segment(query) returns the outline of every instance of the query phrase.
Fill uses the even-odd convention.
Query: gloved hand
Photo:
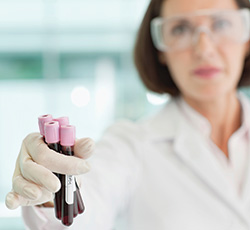
[[[72,175],[79,175],[88,172],[90,168],[86,160],[92,153],[94,148],[94,142],[89,138],[84,138],[76,140],[74,150],[74,156],[67,156],[56,152],[48,148],[44,142],[42,136],[38,133],[31,133],[23,141],[20,152],[17,159],[12,181],[12,191],[7,194],[5,202],[7,207],[10,209],[14,209],[19,206],[36,205],[42,204],[53,200],[54,193],[58,191],[61,187],[60,182],[56,175],[51,172]]]

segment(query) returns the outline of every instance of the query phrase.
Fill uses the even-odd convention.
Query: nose
[[[193,38],[193,46],[194,52],[197,57],[202,58],[208,57],[213,55],[213,53],[215,50],[215,43],[212,38],[211,33],[208,28],[202,27],[198,28],[197,29]]]

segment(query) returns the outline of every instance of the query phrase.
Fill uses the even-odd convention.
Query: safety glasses
[[[249,9],[240,9],[238,10],[201,10],[194,13],[183,14],[165,18],[158,17],[153,19],[151,22],[151,33],[154,44],[157,49],[161,51],[169,51],[167,52],[182,50],[192,47],[198,40],[201,33],[206,33],[216,45],[223,45],[233,42],[243,43],[249,40],[250,34],[250,13]]]

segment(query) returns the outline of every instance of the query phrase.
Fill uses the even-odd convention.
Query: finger
[[[5,203],[7,207],[7,208],[11,209],[15,209],[20,206],[24,206],[37,205],[45,203],[49,201],[53,200],[54,195],[45,189],[43,191],[43,196],[38,200],[30,200],[26,198],[23,197],[17,193],[13,192],[13,191],[8,193],[6,196]]]
[[[71,156],[67,156],[56,152],[48,148],[46,144],[43,141],[40,134],[38,133],[34,133],[29,135],[25,138],[24,143],[22,150],[22,154],[28,153],[35,162],[41,165],[54,172],[63,174],[76,175],[80,174],[85,173],[89,171],[89,167],[88,163],[84,160],[77,157]]]
[[[50,201],[51,202],[54,198],[54,193],[49,192],[47,189],[43,188],[42,191],[42,195],[43,193],[42,197],[41,197],[37,200],[30,200],[23,198],[25,197],[19,196],[20,205],[22,206],[25,206],[38,205],[46,203]]]
[[[60,186],[60,181],[56,175],[54,174],[49,170],[43,166],[36,163],[32,161],[31,157],[25,152],[20,158],[20,161],[23,162],[20,166],[21,173],[23,177],[27,180],[34,182],[34,183],[46,188],[48,190],[55,193],[56,192],[60,189],[61,185]]]
[[[19,164],[20,162],[20,152],[16,161],[14,172],[12,178],[12,182],[14,178],[20,175],[21,175]]]
[[[89,158],[92,154],[94,150],[95,144],[93,140],[89,138],[83,138],[76,140],[74,148],[74,155],[80,158],[85,159]]]
[[[17,194],[13,192],[9,192],[6,196],[5,201],[6,207],[10,209],[15,209],[20,206],[20,204],[19,199]]]
[[[13,179],[13,190],[17,193],[25,198],[32,200],[36,200],[40,198],[42,196],[42,192],[41,188],[37,185],[24,179],[22,176],[17,176],[17,177]]]

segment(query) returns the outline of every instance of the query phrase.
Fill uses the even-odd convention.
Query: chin
[[[192,95],[199,101],[207,102],[216,101],[217,101],[221,99],[232,95],[236,95],[237,90],[235,89],[228,90],[224,88],[222,89],[217,89],[213,88],[213,89],[201,91],[194,94],[196,95]]]

